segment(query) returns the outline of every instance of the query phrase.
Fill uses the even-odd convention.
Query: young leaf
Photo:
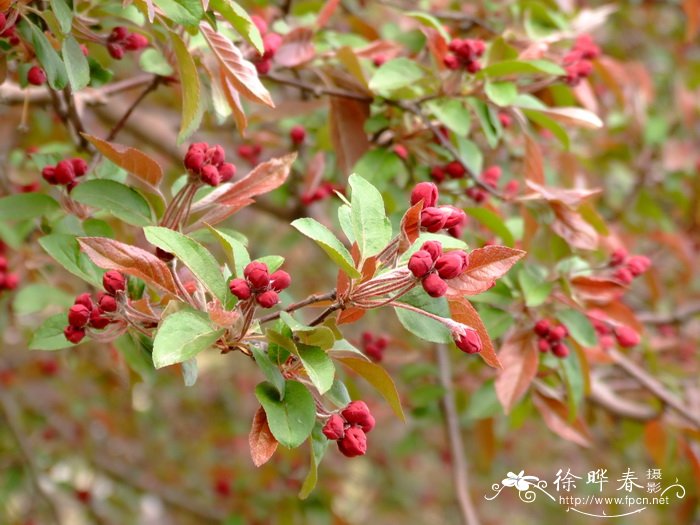
[[[596,332],[593,326],[586,315],[577,310],[569,309],[557,312],[556,317],[565,325],[573,339],[584,347],[589,348],[595,347],[598,343]]]
[[[499,106],[507,106],[512,105],[517,97],[518,93],[516,85],[511,82],[487,82],[484,89],[485,93],[492,102]]]
[[[222,15],[224,19],[228,21],[237,32],[261,54],[264,52],[264,45],[259,31],[246,11],[236,2],[232,0],[211,0],[210,4],[212,9],[216,11]]]
[[[255,466],[259,467],[266,463],[274,454],[278,446],[278,442],[272,434],[269,427],[265,411],[261,405],[256,412],[254,417],[249,435],[249,446],[252,460]]]
[[[67,270],[87,282],[99,288],[102,286],[102,273],[80,249],[79,243],[74,236],[66,234],[53,234],[39,238],[39,243],[47,253]]]
[[[255,390],[255,395],[265,411],[270,430],[275,439],[285,447],[294,448],[303,443],[312,432],[316,418],[316,409],[313,397],[306,387],[299,382],[290,380],[286,382],[284,400],[280,399],[276,388],[268,382],[260,383]]]
[[[90,67],[87,59],[83,53],[79,44],[75,38],[71,35],[67,35],[63,41],[62,50],[63,59],[65,63],[67,75],[72,89],[74,92],[82,89],[88,85],[90,81]]]
[[[129,224],[136,226],[145,226],[152,223],[152,210],[147,200],[137,191],[130,187],[115,181],[106,179],[92,179],[84,182],[75,187],[71,193],[71,198],[76,201],[95,208],[106,210],[116,217]]]
[[[57,90],[61,90],[68,84],[68,78],[64,64],[44,33],[26,18],[23,18],[18,27],[26,40],[31,42],[33,50],[36,54],[37,59],[44,70],[51,88]]]
[[[310,464],[310,470],[302,485],[301,489],[298,496],[302,500],[306,499],[316,486],[318,475],[318,467],[328,447],[329,441],[322,432],[322,425],[318,422],[313,429],[310,441],[311,445]]]
[[[203,113],[202,108],[203,108],[200,83],[198,72],[192,56],[182,38],[177,33],[170,31],[170,36],[175,54],[181,87],[182,101],[182,117],[180,130],[178,134],[177,143],[180,144],[185,140],[199,127]]]
[[[56,17],[59,23],[62,32],[66,34],[71,31],[73,14],[71,9],[66,2],[66,0],[50,0],[51,9]]]
[[[181,363],[194,357],[202,351],[208,348],[223,334],[224,330],[213,330],[208,318],[204,313],[188,308],[171,314],[162,321],[155,336],[152,357],[155,368],[160,368],[174,364]]]
[[[285,394],[285,380],[282,375],[278,366],[270,360],[266,352],[251,344],[251,350],[256,363],[267,379],[277,390],[281,399],[283,399]]]
[[[468,136],[471,125],[471,119],[470,112],[460,100],[449,98],[443,98],[428,102],[427,106],[436,118],[448,128],[453,131],[458,135]]]
[[[347,249],[328,228],[311,218],[303,218],[292,221],[291,225],[302,233],[316,242],[336,264],[352,277],[359,277],[360,273],[355,268],[351,255]]]
[[[520,333],[512,335],[504,341],[502,348],[498,355],[502,368],[495,380],[495,388],[497,396],[507,414],[522,397],[528,389],[537,372],[539,360],[539,355],[534,334],[528,333]]]
[[[337,359],[343,364],[360,375],[370,383],[387,401],[399,419],[405,422],[405,418],[398,393],[392,378],[385,369],[378,365],[365,360],[351,357],[343,357]]]
[[[452,336],[448,328],[441,323],[435,320],[413,311],[402,308],[396,307],[395,311],[398,318],[403,327],[417,337],[430,342],[439,343],[450,343],[452,340]],[[418,287],[413,290],[401,298],[400,302],[408,304],[422,310],[447,318],[449,317],[449,310],[446,300],[443,298],[434,299],[427,295],[421,287]]]
[[[153,159],[141,151],[137,149],[118,144],[110,143],[96,137],[83,133],[84,137],[95,146],[95,148],[109,160],[154,188],[158,186],[163,177],[163,171],[159,164]]]
[[[489,335],[479,314],[470,302],[464,297],[450,298],[448,302],[452,319],[458,322],[474,328],[478,333],[482,342],[482,349],[479,355],[490,366],[497,368],[502,368],[502,365],[497,356]]]
[[[22,220],[36,218],[50,213],[60,208],[59,204],[50,196],[34,192],[29,193],[21,193],[7,196],[0,198],[0,220]]]
[[[370,89],[376,92],[388,92],[414,84],[424,77],[424,71],[416,62],[407,58],[401,57],[386,62],[376,71],[369,83]]]
[[[448,295],[474,295],[484,292],[493,286],[494,282],[508,272],[513,265],[525,255],[524,251],[503,246],[494,245],[476,249],[470,252],[469,268],[459,276],[448,281]]]
[[[349,179],[349,183],[352,192],[351,199],[351,214],[353,233],[363,259],[376,255],[389,243],[392,234],[391,225],[386,215],[382,195],[371,183],[356,174],[352,174]]]
[[[324,350],[316,346],[311,346],[304,344],[297,344],[299,356],[312,384],[316,387],[320,394],[326,393],[331,387],[333,383],[335,372],[335,368],[332,361]]]
[[[541,74],[543,73],[551,75],[560,76],[565,75],[565,71],[558,64],[544,60],[532,60],[528,61],[514,60],[507,60],[492,64],[482,70],[479,74],[483,76],[494,77],[529,74]]]
[[[197,25],[204,16],[204,11],[202,5],[201,0],[153,0],[156,5],[161,8],[167,17],[177,24],[193,26]]]
[[[208,225],[209,230],[219,241],[225,253],[229,263],[231,272],[237,277],[242,277],[245,266],[250,263],[250,257],[244,244],[237,239]]]
[[[45,320],[34,332],[28,346],[29,350],[39,350],[50,351],[62,349],[73,346],[75,346],[66,339],[63,332],[68,323],[66,313],[61,313],[52,316]]]
[[[571,441],[583,447],[591,447],[591,438],[590,433],[585,423],[580,417],[570,424],[567,408],[561,401],[536,393],[533,397],[533,403],[542,416],[545,423],[550,430],[566,440]]]

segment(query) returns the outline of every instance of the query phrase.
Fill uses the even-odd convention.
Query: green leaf
[[[491,101],[500,106],[509,106],[516,100],[518,93],[516,84],[512,82],[487,82],[485,86],[485,93]]]
[[[328,391],[332,386],[335,373],[335,368],[332,361],[325,351],[316,346],[310,346],[303,344],[297,344],[299,356],[310,380],[312,383],[322,395]]]
[[[463,417],[470,421],[489,418],[503,414],[503,408],[496,394],[493,380],[490,380],[485,383],[471,395],[466,412]]]
[[[473,217],[492,232],[499,237],[506,246],[510,247],[514,247],[514,240],[513,235],[500,216],[489,209],[482,207],[471,207],[464,210],[469,216]]]
[[[402,325],[415,336],[427,341],[435,343],[450,343],[453,339],[449,330],[442,323],[415,312],[397,307],[395,310],[397,316]],[[431,298],[420,286],[413,290],[401,298],[400,301],[420,309],[446,318],[450,317],[449,309],[445,298]]]
[[[113,343],[117,350],[119,351],[129,367],[138,374],[145,381],[151,381],[155,376],[155,371],[148,348],[150,343],[152,351],[152,343],[142,335],[127,333],[116,339]]]
[[[490,147],[494,149],[497,144],[502,130],[499,122],[497,118],[493,113],[490,107],[484,101],[474,98],[469,98],[469,102],[476,114],[480,122],[482,130]]]
[[[456,138],[457,146],[461,157],[465,162],[470,171],[475,174],[480,174],[483,168],[483,154],[477,145],[472,141],[463,137],[458,135]]]
[[[566,73],[560,66],[552,62],[544,60],[532,60],[528,61],[514,60],[508,60],[489,65],[480,72],[479,75],[491,77],[495,77],[524,74],[547,74],[557,76],[561,76]]]
[[[62,52],[63,59],[65,63],[67,75],[72,89],[74,92],[84,88],[90,83],[90,68],[89,63],[80,46],[76,39],[71,35],[67,35],[63,41]]]
[[[330,400],[332,403],[338,407],[344,407],[348,405],[351,401],[349,393],[346,386],[340,379],[336,378],[333,383],[332,387],[326,394],[326,398]]]
[[[144,72],[162,76],[169,76],[173,74],[173,68],[160,50],[153,48],[148,48],[141,53],[139,59],[139,65]]]
[[[50,317],[43,322],[33,334],[28,346],[30,350],[41,350],[50,351],[57,350],[73,346],[64,336],[63,331],[67,324],[67,314],[64,312]]]
[[[577,342],[583,346],[588,348],[595,347],[598,343],[595,329],[585,314],[577,310],[570,309],[557,312],[556,316],[568,329],[571,337]]]
[[[532,109],[523,109],[523,114],[528,117],[528,119],[542,127],[551,131],[554,136],[560,141],[564,148],[569,149],[570,145],[570,139],[567,130],[555,120],[540,111]]]
[[[46,307],[55,305],[64,308],[68,308],[73,305],[74,300],[74,296],[60,289],[41,283],[36,283],[23,286],[16,294],[13,301],[13,310],[16,315],[26,315],[39,312],[45,309]]]
[[[173,313],[165,318],[161,323],[155,336],[152,357],[155,368],[160,368],[189,360],[202,351],[210,347],[226,330],[213,330],[208,317],[204,313],[188,308]]]
[[[328,447],[328,440],[322,432],[322,425],[317,421],[312,432],[310,442],[311,442],[310,469],[304,481],[298,496],[302,500],[306,499],[316,486],[318,475],[318,467]]]
[[[171,31],[170,35],[174,50],[181,84],[182,102],[182,114],[181,125],[177,140],[178,145],[185,141],[200,125],[203,113],[203,107],[201,89],[199,75],[193,58],[182,38],[176,33]]]
[[[65,0],[50,0],[51,8],[59,23],[62,32],[65,34],[71,32],[73,12]]]
[[[430,101],[427,106],[434,116],[444,124],[448,128],[453,131],[458,135],[465,136],[469,133],[471,125],[471,116],[469,111],[461,101],[453,98],[446,98]]]
[[[242,277],[245,266],[250,263],[250,257],[244,244],[237,239],[221,231],[216,229],[211,226],[207,225],[208,228],[219,241],[224,251],[229,262],[230,268],[235,277]]]
[[[518,273],[518,281],[524,296],[526,307],[536,307],[541,305],[548,299],[554,284],[545,280],[546,276],[543,271],[537,272],[533,266],[524,266]]]
[[[116,217],[129,224],[136,226],[147,226],[153,222],[152,211],[148,202],[139,192],[130,187],[115,181],[106,179],[93,179],[82,183],[76,186],[71,193],[71,199],[86,205],[107,211]]]
[[[19,25],[20,31],[26,40],[31,42],[34,51],[40,64],[46,73],[50,87],[56,90],[61,90],[67,85],[68,79],[65,67],[61,59],[43,32],[26,18],[23,18]]]
[[[575,419],[585,395],[585,381],[579,357],[578,352],[572,351],[567,358],[558,360],[560,364],[561,370],[567,389],[567,398],[569,406],[569,416],[570,420]]]
[[[443,38],[448,42],[452,39],[448,34],[443,24],[438,19],[431,15],[425,12],[417,11],[412,11],[403,14],[419,21],[424,25],[432,28],[438,31]]]
[[[280,399],[283,399],[285,394],[285,380],[278,366],[270,360],[266,352],[265,352],[255,345],[251,345],[250,347],[257,365],[270,383],[277,389]]]
[[[294,448],[302,444],[312,432],[316,419],[316,409],[314,399],[306,387],[297,381],[286,381],[284,400],[279,397],[278,392],[272,384],[265,382],[258,384],[255,390],[255,395],[265,411],[270,430],[277,441],[288,448]]]
[[[391,377],[384,368],[374,363],[361,359],[349,357],[345,357],[337,359],[342,363],[360,375],[370,383],[385,399],[389,404],[399,419],[405,422],[405,418],[399,396],[394,383]]]
[[[328,228],[312,218],[303,218],[292,221],[291,225],[303,234],[316,242],[336,264],[346,272],[350,277],[359,277],[360,273],[356,270],[350,253],[347,249]]]
[[[381,92],[386,92],[412,85],[424,77],[424,70],[414,61],[404,57],[400,57],[386,62],[382,66],[377,69],[369,83],[369,87],[372,91]]]
[[[353,233],[363,259],[378,254],[390,242],[392,233],[391,224],[386,216],[382,195],[374,186],[365,179],[355,174],[351,174],[348,181],[351,189],[351,213]]]
[[[59,204],[50,196],[34,192],[29,193],[15,194],[0,198],[0,220],[22,220],[36,218],[54,211],[60,208]]]
[[[103,271],[93,264],[87,256],[81,252],[77,239],[73,235],[63,234],[53,234],[39,238],[39,243],[46,252],[67,270],[87,282],[92,284],[98,288],[102,288],[102,277]]]
[[[264,51],[264,45],[259,31],[248,14],[237,2],[230,0],[211,0],[210,4],[211,8],[221,14],[247,42],[251,44],[261,55]]]
[[[157,4],[172,21],[178,24],[185,25],[196,26],[204,16],[201,0],[153,0],[153,3]]]
[[[405,165],[397,155],[389,149],[380,147],[369,150],[358,160],[353,168],[353,172],[358,173],[366,174],[368,180],[378,188],[385,188],[387,184],[399,177],[405,177],[407,172]]]
[[[164,227],[151,226],[144,228],[144,233],[148,242],[174,255],[185,264],[195,276],[221,303],[225,305],[229,295],[229,291],[219,265],[213,255],[203,246],[186,235]]]

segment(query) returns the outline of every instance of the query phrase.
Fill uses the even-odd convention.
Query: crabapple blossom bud
[[[44,70],[38,66],[32,66],[29,70],[27,74],[27,80],[30,84],[38,86],[42,85],[46,82],[47,78],[46,74]]]
[[[184,164],[187,169],[197,173],[201,170],[205,163],[205,153],[197,149],[190,148],[186,155],[184,160]]]
[[[395,154],[400,158],[404,160],[408,159],[409,153],[407,149],[404,145],[400,144],[395,144],[392,149]]]
[[[296,125],[291,128],[289,135],[291,140],[293,144],[298,145],[302,144],[304,142],[306,135],[306,131],[304,127],[300,125]]]
[[[280,46],[282,42],[282,36],[276,33],[267,33],[263,38],[263,46],[264,48],[263,59],[268,59],[272,58]]]
[[[271,69],[272,63],[271,65],[271,60],[267,59],[255,62],[256,71],[261,75],[266,75]]]
[[[0,255],[0,272],[4,272],[6,271],[8,266],[7,264],[7,260],[5,256]]]
[[[102,329],[106,327],[110,323],[109,319],[101,315],[102,313],[98,307],[94,307],[90,315],[90,319],[89,323],[91,327],[98,329]]]
[[[108,42],[118,42],[126,39],[129,33],[127,28],[123,26],[118,26],[113,29],[108,38]]]
[[[565,326],[561,325],[552,328],[551,329],[548,336],[552,341],[559,341],[563,339],[568,336],[568,331]]]
[[[487,198],[487,194],[484,190],[480,188],[475,186],[471,186],[465,190],[465,194],[475,202],[480,203],[484,202]]]
[[[438,166],[434,166],[431,170],[430,175],[431,178],[438,184],[444,181],[446,177],[446,175],[442,167]]]
[[[271,308],[279,302],[279,298],[277,292],[270,290],[257,295],[256,300],[259,305],[264,308]]]
[[[481,63],[475,60],[471,61],[466,64],[466,70],[470,73],[476,73],[481,70]]]
[[[455,339],[456,346],[462,351],[469,354],[479,353],[482,349],[482,342],[477,330],[467,329],[465,334],[457,336]]]
[[[55,171],[55,167],[51,166],[45,166],[42,170],[41,174],[44,179],[50,184],[58,184],[56,177]]]
[[[235,175],[237,170],[235,165],[231,163],[222,163],[218,169],[221,181],[222,182],[227,182],[231,180]]]
[[[560,342],[552,343],[551,350],[554,355],[559,358],[566,358],[569,354],[569,350],[568,346]]]
[[[624,248],[618,248],[611,253],[609,264],[612,266],[618,266],[622,264],[628,256],[628,251]]]
[[[90,310],[92,310],[93,306],[92,300],[90,294],[88,293],[84,293],[77,296],[74,302],[74,304],[79,305],[83,305]]]
[[[217,186],[221,182],[221,178],[218,169],[213,165],[206,165],[201,168],[200,177],[203,182],[211,186]]]
[[[651,266],[651,262],[649,258],[645,256],[640,255],[636,255],[631,257],[627,260],[626,265],[632,275],[632,276],[636,277],[646,272]]]
[[[193,143],[189,146],[188,151],[188,152],[193,151],[198,151],[202,153],[206,153],[206,152],[209,148],[209,144],[205,142],[196,142],[198,143]]]
[[[540,337],[548,337],[550,330],[550,324],[549,320],[545,319],[541,319],[535,324],[534,328],[534,332]]]
[[[225,158],[225,152],[222,146],[216,145],[206,150],[206,157],[209,162],[213,165],[217,167],[224,162]]]
[[[375,420],[365,402],[360,400],[350,402],[347,406],[341,413],[342,417],[351,425],[359,425],[366,434],[374,428]]]
[[[75,176],[73,165],[69,160],[62,160],[56,165],[55,170],[55,178],[58,184],[68,184],[74,180]]]
[[[148,38],[141,34],[136,33],[132,33],[127,36],[124,42],[124,46],[126,50],[132,51],[136,51],[144,48],[148,46],[149,42]]]
[[[4,288],[8,290],[14,290],[19,284],[19,276],[14,273],[6,273],[4,281]]]
[[[244,270],[244,276],[252,286],[253,289],[261,289],[267,287],[269,283],[269,274],[267,265],[261,262],[253,261],[246,266]]]
[[[421,215],[421,227],[432,233],[436,233],[444,228],[450,213],[445,213],[445,210],[435,207],[427,207],[422,210]]]
[[[281,270],[277,270],[270,275],[270,285],[271,289],[277,292],[280,292],[290,286],[291,278],[289,274],[285,271]]]
[[[85,336],[85,329],[69,325],[64,328],[64,335],[67,340],[72,343],[75,344],[79,343]]]
[[[382,54],[378,54],[373,57],[373,64],[375,67],[379,67],[385,63],[388,59],[386,55]]]
[[[110,270],[104,274],[103,279],[103,287],[109,294],[114,295],[118,292],[125,290],[126,286],[126,280],[124,276],[119,272],[115,270]]]
[[[619,345],[624,348],[630,348],[638,345],[641,339],[639,335],[636,331],[631,328],[627,326],[620,326],[615,329],[615,337]]]
[[[117,309],[117,303],[114,297],[106,294],[99,298],[98,304],[101,311],[106,312],[115,312]]]
[[[366,454],[367,447],[366,436],[360,427],[350,427],[345,433],[344,437],[337,441],[340,452],[347,457],[354,457]]]
[[[244,300],[248,299],[251,295],[251,291],[250,287],[245,279],[236,278],[230,281],[229,284],[229,288],[232,294],[240,300]]]
[[[440,209],[448,213],[444,228],[447,229],[457,227],[465,223],[467,219],[464,211],[460,209],[450,205],[442,206],[441,205]]]
[[[420,250],[426,251],[430,254],[433,261],[436,261],[441,254],[442,256],[442,244],[438,241],[427,241],[421,246]]]
[[[435,184],[428,182],[421,182],[416,185],[411,192],[410,203],[412,206],[423,200],[423,209],[434,207],[438,200],[439,196],[438,188]]]
[[[507,129],[508,128],[512,125],[512,117],[507,113],[502,111],[498,113],[498,118],[500,123],[502,127]]]
[[[446,282],[435,273],[432,273],[425,277],[422,282],[422,285],[427,294],[434,298],[443,296],[446,292],[448,287]]]
[[[488,185],[493,187],[497,187],[502,174],[502,170],[500,166],[490,166],[481,174],[481,178],[484,183]]]
[[[459,61],[457,57],[453,54],[447,53],[443,59],[443,63],[446,68],[451,70],[455,70],[459,68]]]
[[[117,60],[121,60],[125,53],[124,47],[118,43],[107,43],[107,49],[111,57]]]
[[[76,157],[71,159],[70,160],[76,177],[80,177],[86,174],[88,170],[88,165],[84,159]]]
[[[462,258],[457,252],[448,252],[438,258],[435,264],[435,268],[441,279],[452,279],[458,276],[462,272],[463,262]]]
[[[432,254],[425,250],[419,250],[410,257],[407,267],[415,277],[422,278],[430,272],[434,264]]]
[[[549,351],[551,349],[549,340],[542,338],[538,340],[537,345],[540,352],[545,353]]]
[[[344,438],[344,427],[345,423],[342,417],[337,414],[333,414],[327,421],[322,430],[323,434],[330,440],[338,440]]]
[[[455,179],[459,179],[463,178],[466,173],[466,169],[460,162],[456,161],[452,161],[445,165],[444,169],[449,177]]]
[[[634,276],[630,270],[626,267],[621,267],[616,270],[613,274],[613,278],[621,282],[622,284],[627,285],[631,284],[634,279]]]
[[[81,304],[75,304],[69,309],[68,316],[68,322],[70,326],[79,327],[83,327],[89,322],[90,318],[91,310],[85,306]]]

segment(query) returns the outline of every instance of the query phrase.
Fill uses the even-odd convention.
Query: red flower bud
[[[622,264],[628,256],[628,251],[624,248],[618,248],[611,253],[609,264],[612,266],[618,266]]]
[[[253,23],[258,29],[261,34],[261,36],[263,36],[267,33],[268,29],[268,25],[266,21],[264,19],[257,15],[251,15],[251,20]]]
[[[69,325],[76,327],[83,327],[89,322],[90,318],[91,310],[85,306],[81,304],[77,304],[72,306],[69,310],[68,315],[68,321]]]
[[[92,300],[90,294],[88,293],[84,293],[77,296],[74,302],[74,304],[79,305],[83,305],[90,310],[92,310],[93,306]]]
[[[651,266],[651,262],[649,258],[645,256],[637,255],[631,257],[627,260],[626,265],[632,275],[632,276],[636,277],[646,272]]]
[[[482,349],[482,341],[477,331],[471,329],[467,329],[465,335],[461,335],[455,338],[456,346],[462,351],[469,354],[479,353]]]
[[[0,272],[4,272],[6,271],[8,266],[7,264],[7,260],[5,256],[0,255]]]
[[[288,288],[291,282],[291,277],[286,271],[278,270],[270,275],[270,285],[271,289],[277,292],[280,292],[285,289]]]
[[[373,64],[375,67],[379,67],[385,63],[388,59],[386,55],[380,53],[380,54],[375,55],[373,58]]]
[[[255,66],[257,71],[260,75],[266,75],[270,71],[272,66],[271,61],[270,59],[266,59],[259,61],[255,62]]]
[[[188,151],[188,152],[193,151],[198,151],[202,153],[206,153],[206,152],[209,148],[209,144],[205,142],[196,142],[198,143],[193,143],[189,146]]]
[[[88,170],[88,165],[84,159],[75,157],[75,158],[70,159],[73,169],[75,176],[80,177],[86,174]]]
[[[366,434],[374,428],[375,420],[365,402],[360,400],[350,402],[347,406],[341,413],[342,417],[351,425],[359,425]]]
[[[45,71],[41,68],[37,66],[32,66],[29,70],[27,76],[27,80],[30,84],[38,86],[42,85],[46,82],[47,78]]]
[[[441,279],[452,279],[461,274],[463,266],[463,259],[457,252],[448,252],[438,258],[435,264],[435,268]]]
[[[253,261],[246,266],[244,270],[244,276],[252,286],[253,289],[263,289],[267,287],[269,283],[269,274],[267,265],[261,262]]]
[[[251,295],[251,290],[246,280],[238,278],[230,281],[229,284],[229,288],[232,294],[240,300],[244,300],[248,299]]]
[[[102,329],[106,327],[110,322],[108,318],[101,315],[102,313],[98,307],[94,307],[90,315],[90,319],[89,323],[91,327],[98,329]]]
[[[271,59],[274,55],[280,46],[282,42],[282,36],[276,33],[267,33],[263,38],[263,46],[264,48],[263,59]]]
[[[615,337],[620,346],[624,348],[630,348],[638,345],[641,339],[639,335],[636,331],[631,328],[627,326],[620,326],[615,329]]]
[[[568,346],[562,343],[559,342],[552,344],[551,350],[554,355],[559,358],[566,358],[569,354],[569,350]]]
[[[568,331],[566,327],[562,325],[558,325],[558,326],[551,328],[548,337],[552,341],[559,341],[563,339],[568,336]]]
[[[480,188],[475,186],[471,186],[465,190],[465,194],[475,202],[480,203],[484,202],[487,198],[487,194],[484,190]]]
[[[493,187],[497,187],[500,180],[502,174],[502,170],[500,166],[491,166],[484,171],[481,175],[481,180],[486,184]]]
[[[75,176],[73,165],[69,160],[62,160],[56,165],[55,170],[55,178],[58,184],[64,185],[69,183],[73,181]]]
[[[117,309],[117,304],[116,299],[112,296],[105,294],[98,300],[99,309],[104,312],[115,312]]]
[[[207,150],[206,155],[207,160],[213,165],[217,167],[224,162],[225,158],[225,152],[221,145],[215,145]]]
[[[499,121],[502,127],[507,129],[508,128],[512,125],[512,117],[507,113],[503,111],[501,111],[498,115]]]
[[[64,335],[67,340],[72,343],[75,344],[79,343],[85,336],[85,329],[69,325],[65,327],[64,331]]]
[[[442,167],[438,166],[435,166],[431,169],[430,176],[435,182],[439,184],[445,180],[446,175]]]
[[[537,343],[539,351],[543,353],[544,353],[548,352],[551,348],[550,347],[550,342],[546,339],[538,339],[538,343]]]
[[[422,210],[421,215],[421,227],[432,233],[436,233],[444,228],[450,213],[436,207],[427,207]]]
[[[118,271],[114,270],[110,270],[104,274],[103,279],[103,287],[109,294],[114,295],[118,292],[125,290],[126,286],[126,280],[124,276]]]
[[[125,53],[125,51],[122,45],[118,43],[107,43],[107,49],[111,57],[117,60],[121,60]]]
[[[423,250],[419,250],[410,257],[407,267],[416,278],[422,278],[430,272],[434,264],[432,256],[428,251]]]
[[[187,153],[184,160],[184,164],[187,169],[192,171],[196,173],[199,173],[205,163],[205,154],[201,151],[197,149],[191,149]]]
[[[270,290],[257,295],[256,300],[259,305],[264,308],[271,308],[279,302],[279,298],[277,292]]]
[[[463,210],[450,205],[449,205],[439,207],[443,212],[447,214],[447,219],[444,227],[445,229],[454,228],[463,225],[467,219],[466,215]]]
[[[422,282],[422,285],[427,294],[434,298],[443,296],[446,292],[448,287],[446,282],[442,279],[435,273],[432,273],[425,277]]]
[[[421,182],[414,187],[411,193],[410,202],[412,206],[422,200],[424,209],[432,207],[437,203],[439,196],[438,188],[435,184],[428,182]]]
[[[231,180],[235,175],[237,170],[235,165],[231,163],[222,163],[219,168],[219,173],[221,182],[227,182]]]
[[[605,334],[607,335],[602,335],[599,339],[600,347],[604,350],[606,350],[612,348],[615,344],[615,339],[616,338],[609,334]]]
[[[4,277],[4,288],[8,290],[14,290],[19,284],[19,278],[17,274],[13,273],[7,273]]]
[[[476,73],[481,70],[481,65],[478,61],[474,60],[475,61],[471,61],[466,64],[466,70],[470,73]]]
[[[296,125],[291,128],[290,133],[290,138],[293,144],[298,145],[302,144],[304,142],[306,135],[306,131],[304,127],[299,125]]]
[[[629,285],[634,280],[634,276],[630,270],[626,267],[621,267],[616,270],[613,274],[613,278],[625,285]]]
[[[55,167],[51,166],[47,166],[42,169],[42,177],[50,184],[58,184],[55,173]]]
[[[403,160],[407,159],[409,155],[409,153],[407,149],[404,145],[400,144],[395,144],[392,149],[395,154]]]
[[[366,434],[358,427],[350,427],[345,433],[344,437],[337,441],[340,452],[347,457],[354,457],[364,455],[367,449]]]
[[[342,417],[337,414],[333,414],[327,421],[322,430],[323,434],[330,440],[336,440],[344,438],[344,427],[345,423]]]
[[[442,256],[442,244],[438,241],[426,241],[421,247],[421,251],[426,251],[430,254],[433,261],[436,261],[441,254]]]
[[[550,322],[546,319],[541,319],[535,324],[534,328],[534,332],[540,337],[545,337],[549,334],[550,330]]]
[[[447,53],[443,58],[443,63],[446,68],[451,70],[455,70],[459,68],[460,64],[458,58],[453,54]]]
[[[221,182],[221,178],[218,170],[215,166],[211,165],[206,165],[202,167],[200,174],[200,179],[205,183],[211,186],[217,186]]]
[[[369,343],[364,349],[365,354],[374,362],[380,362],[383,357],[383,351],[377,343]]]
[[[136,33],[132,33],[127,36],[124,42],[124,46],[126,50],[132,51],[136,51],[144,48],[148,46],[149,42],[148,38],[141,34]]]
[[[459,179],[463,178],[466,173],[466,169],[460,162],[456,161],[450,161],[444,168],[444,169],[448,176],[454,179]]]
[[[125,39],[129,35],[127,28],[122,26],[118,26],[113,29],[108,38],[108,42],[119,42]]]

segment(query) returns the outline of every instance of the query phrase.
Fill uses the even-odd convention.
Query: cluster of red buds
[[[431,170],[430,176],[438,184],[443,182],[448,177],[452,179],[463,179],[467,172],[464,166],[459,161],[452,161],[441,166],[434,166]]]
[[[36,86],[40,86],[44,84],[47,80],[47,76],[45,72],[41,67],[34,65],[28,70],[27,75],[27,79],[28,83]]]
[[[298,146],[304,143],[306,136],[306,131],[304,127],[300,125],[296,125],[291,128],[289,134],[290,140],[294,145]]]
[[[262,37],[264,53],[256,59],[252,60],[259,74],[264,75],[270,71],[272,59],[282,43],[282,36],[276,33],[270,32],[266,21],[257,15],[253,15],[251,18],[253,22],[259,30]]]
[[[463,210],[450,205],[436,206],[439,198],[438,188],[435,184],[428,182],[423,182],[416,185],[412,191],[410,202],[412,206],[421,201],[423,202],[423,208],[421,214],[421,228],[426,231],[434,233],[444,229],[452,236],[458,237],[467,220],[466,215]]]
[[[103,286],[105,291],[97,294],[96,303],[94,303],[89,293],[83,293],[76,298],[73,306],[68,311],[68,325],[64,330],[64,335],[68,341],[75,344],[79,343],[86,335],[85,331],[88,326],[95,329],[103,329],[116,320],[110,315],[117,311],[118,305],[116,296],[126,291],[126,279],[121,273],[115,270],[110,270],[103,275]]]
[[[264,308],[271,308],[279,302],[278,293],[287,288],[291,282],[291,278],[289,274],[282,270],[278,270],[270,274],[266,264],[258,261],[253,261],[246,266],[243,273],[245,278],[238,278],[232,279],[229,283],[229,288],[232,294],[242,301],[244,301],[254,298],[258,305]]]
[[[199,143],[194,143],[190,145],[184,159],[184,164],[190,173],[198,176],[202,182],[211,186],[217,186],[221,183],[228,182],[235,176],[236,168],[234,164],[225,162],[225,152],[222,146],[216,145],[210,147],[208,143],[201,142]]]
[[[336,191],[342,193],[344,192],[344,188],[340,185],[327,181],[323,181],[317,188],[312,191],[308,191],[301,195],[300,199],[303,205],[307,206],[315,202],[323,200],[332,196]]]
[[[455,38],[449,43],[448,48],[450,52],[443,59],[443,63],[448,69],[455,70],[462,68],[471,73],[476,73],[481,69],[481,65],[478,60],[485,52],[486,46],[484,41],[476,39],[461,39]]]
[[[8,272],[8,262],[5,253],[5,247],[4,243],[0,242],[0,292],[7,290],[13,290],[19,285],[19,278],[17,274]]]
[[[375,426],[375,419],[371,414],[367,405],[362,401],[353,401],[338,414],[331,415],[322,429],[323,434],[330,440],[337,441],[340,452],[347,457],[353,457],[364,455],[367,450],[367,442],[366,433],[370,432]]]
[[[20,43],[20,39],[16,32],[14,23],[7,25],[8,18],[6,13],[0,12],[0,38],[7,38],[10,45],[15,46]]]
[[[435,241],[427,241],[409,258],[408,267],[414,277],[421,280],[422,287],[430,297],[440,297],[446,294],[448,286],[446,280],[456,278],[469,267],[469,257],[467,253],[461,250],[453,250],[443,254],[441,242]]]
[[[138,33],[130,33],[126,27],[120,26],[116,26],[112,31],[106,40],[107,44],[107,49],[111,57],[117,60],[121,60],[126,51],[138,51],[148,46],[149,42],[148,38]]]
[[[65,159],[60,161],[54,166],[45,166],[42,171],[42,176],[49,184],[56,185],[65,185],[69,191],[77,184],[76,178],[84,176],[88,170],[88,165],[84,159],[76,157],[75,158]]]
[[[590,35],[585,34],[579,36],[576,40],[571,50],[564,56],[563,61],[564,68],[566,72],[565,80],[567,84],[574,86],[578,85],[581,80],[588,77],[592,73],[593,65],[591,61],[600,56],[601,52],[600,48],[596,45]]]
[[[376,362],[381,362],[383,358],[383,354],[387,347],[390,339],[385,335],[376,335],[371,332],[367,331],[361,335],[362,344],[362,348],[365,354],[371,359]]]
[[[614,251],[611,256],[609,263],[610,267],[616,267],[612,277],[623,284],[628,286],[637,277],[648,271],[651,266],[651,262],[648,257],[641,255],[637,255],[629,256],[627,252],[623,247]]]
[[[239,146],[237,150],[238,156],[250,163],[251,165],[255,165],[259,163],[259,159],[262,152],[262,147],[258,144],[244,144]]]
[[[633,329],[625,325],[612,326],[611,324],[597,317],[589,316],[589,318],[598,335],[599,344],[602,349],[606,350],[615,346],[616,342],[623,348],[631,348],[638,345],[641,339],[639,334]]]
[[[562,342],[569,334],[568,330],[565,325],[560,324],[555,326],[548,319],[541,319],[535,324],[534,329],[535,334],[539,337],[538,344],[538,349],[543,353],[550,351],[557,357],[564,358],[569,355],[569,348]]]

